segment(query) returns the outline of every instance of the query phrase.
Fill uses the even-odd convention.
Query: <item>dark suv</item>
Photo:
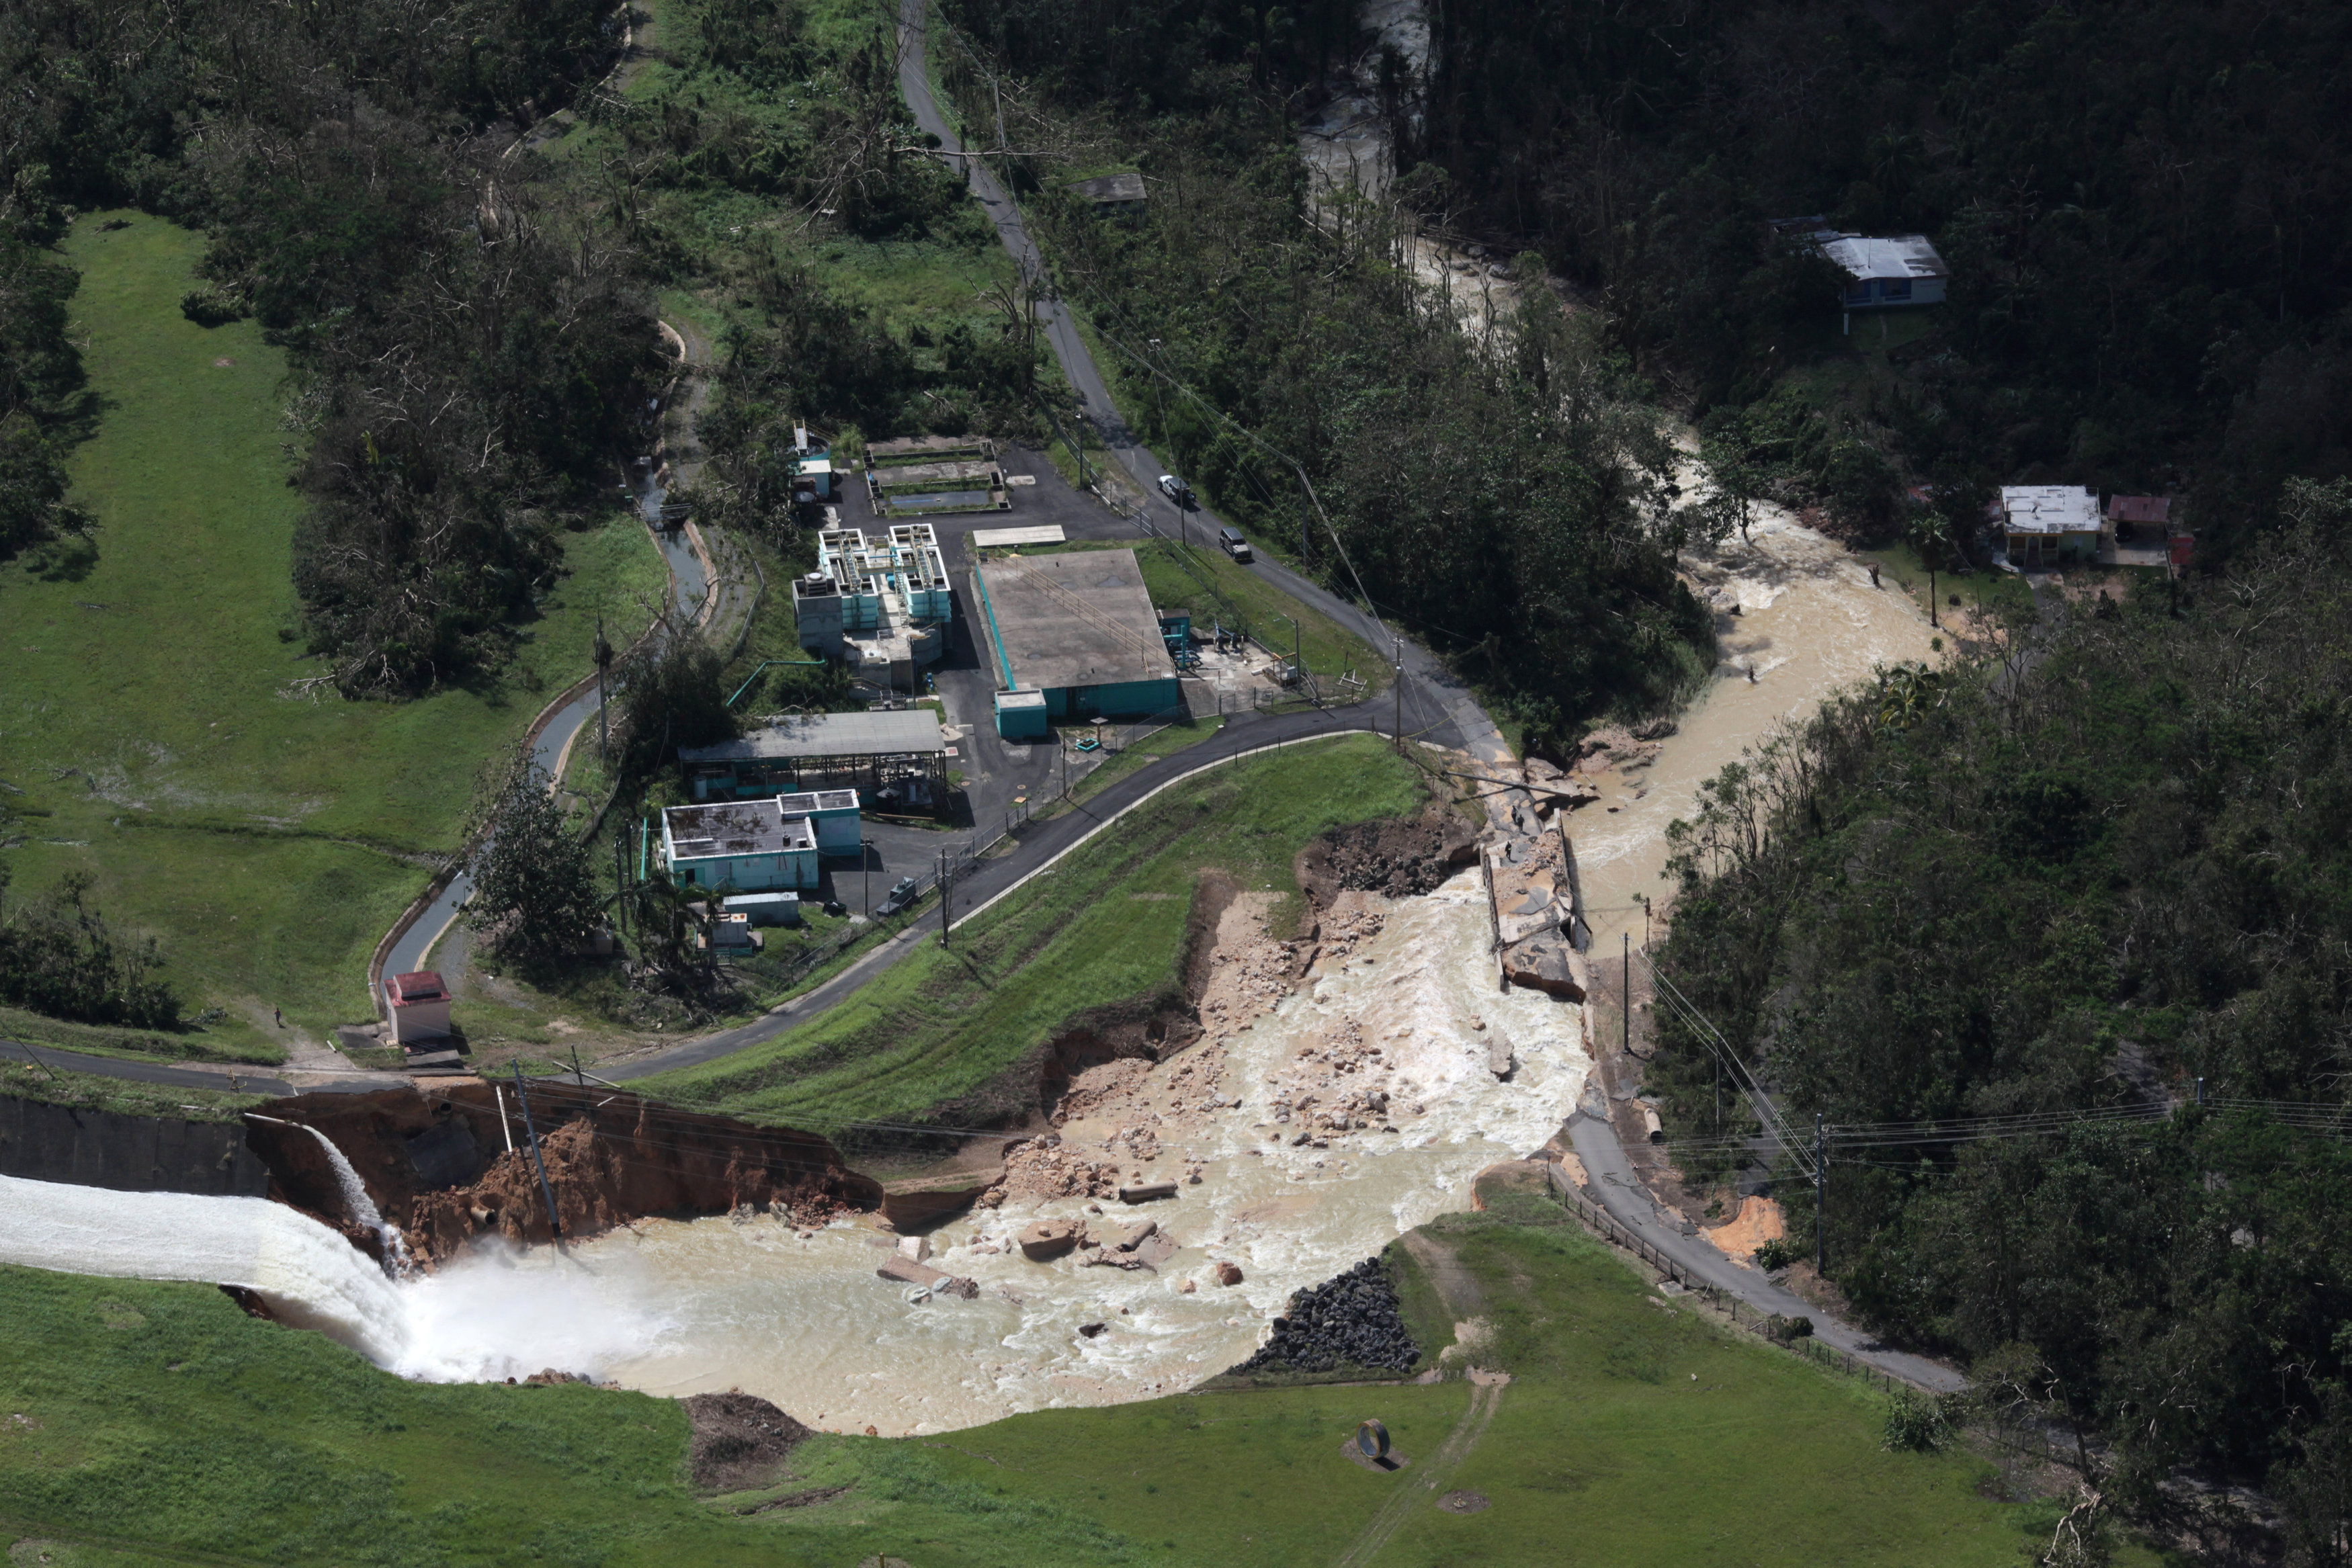
[[[919,895],[919,883],[915,878],[901,878],[874,912],[877,916],[885,917],[901,913],[915,903]]]

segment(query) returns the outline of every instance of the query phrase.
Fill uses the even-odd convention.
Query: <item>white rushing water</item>
[[[626,1258],[591,1264],[548,1252],[525,1270],[507,1249],[479,1249],[436,1275],[396,1282],[342,1237],[292,1207],[261,1198],[125,1192],[0,1176],[0,1262],[82,1274],[236,1285],[251,1289],[289,1325],[319,1331],[401,1375],[431,1381],[499,1380],[551,1367],[598,1375],[669,1329],[644,1280]]]
[[[303,1127],[321,1146],[332,1167],[348,1213],[353,1220],[375,1233],[384,1247],[388,1268],[396,1276],[405,1276],[413,1269],[403,1232],[384,1219],[347,1157],[324,1132],[311,1125]]]

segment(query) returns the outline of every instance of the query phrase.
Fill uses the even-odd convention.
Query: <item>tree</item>
[[[1725,409],[1709,417],[1700,440],[1700,461],[1710,482],[1708,494],[1689,509],[1698,534],[1711,544],[1719,543],[1736,528],[1745,544],[1750,542],[1756,506],[1768,496],[1771,476],[1761,457],[1756,432],[1743,410]]]
[[[577,952],[595,925],[601,903],[589,850],[570,829],[551,789],[549,776],[526,749],[520,749],[506,783],[496,800],[470,872],[476,889],[467,909],[467,928],[488,936],[498,952],[517,958],[543,959]]]
[[[623,778],[643,779],[671,760],[677,747],[709,745],[733,737],[737,721],[727,705],[723,659],[691,628],[666,612],[664,624],[623,667],[613,737]]]

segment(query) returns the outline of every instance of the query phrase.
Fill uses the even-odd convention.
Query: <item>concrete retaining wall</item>
[[[74,1184],[123,1191],[164,1191],[218,1196],[266,1196],[269,1171],[246,1145],[244,1127],[238,1124],[148,1117],[0,1096],[0,1173],[22,1178]]]

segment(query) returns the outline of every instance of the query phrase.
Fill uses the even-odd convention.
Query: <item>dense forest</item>
[[[58,338],[68,280],[31,249],[56,238],[72,208],[131,204],[205,229],[207,283],[184,306],[202,323],[251,314],[292,352],[308,508],[296,539],[296,575],[311,643],[352,695],[406,692],[494,665],[507,622],[543,587],[557,559],[556,533],[610,487],[617,457],[664,361],[623,251],[501,157],[515,130],[558,108],[615,57],[617,16],[596,0],[483,0],[431,9],[394,0],[349,0],[295,8],[128,0],[7,0],[0,5],[0,71],[12,85],[0,124],[0,286],[32,306],[0,333],[0,511],[9,549],[79,520],[64,511],[56,462],[75,370]]]
[[[1225,136],[1226,146],[1271,146],[1325,99],[1348,66],[1384,112],[1401,195],[1440,229],[1513,253],[1533,249],[1624,352],[1690,413],[1752,409],[1738,444],[1776,471],[1790,499],[1816,501],[1847,527],[1883,533],[1901,525],[1909,486],[1952,497],[1958,535],[1990,484],[2049,480],[2185,494],[2200,536],[2221,552],[2266,522],[2284,478],[2352,469],[2352,84],[2344,72],[2352,14],[2326,0],[2100,0],[2071,5],[1999,0],[1941,8],[1700,0],[1669,8],[1431,0],[1431,56],[1422,68],[1354,31],[1350,6],[1081,5],[1070,0],[960,0],[950,8],[976,40],[1069,111],[1105,105],[1155,174],[1164,145],[1234,103],[1256,102],[1268,126]],[[1835,276],[1771,222],[1804,214],[1860,233],[1927,233],[1952,267],[1951,298],[1897,353],[1893,377],[1852,387],[1814,372],[1853,357],[1833,305]]]
[[[2127,599],[2088,598],[2030,642],[1935,672],[1902,671],[1832,704],[1713,783],[1680,841],[1681,892],[1658,963],[1809,1132],[1816,1112],[1832,1126],[1824,1235],[1829,1271],[1862,1315],[1901,1337],[1981,1361],[2030,1346],[2048,1385],[2116,1446],[2119,1498],[2145,1504],[2174,1465],[2263,1479],[2294,1506],[2334,1510],[2303,1522],[2324,1542],[2345,1525],[2352,1450],[2352,1155],[2336,1133],[2352,1033],[2352,758],[2345,716],[2351,711],[2352,486],[2292,483],[2286,529],[2178,596],[2159,582]],[[1716,1060],[1696,1021],[1669,1009],[1659,1017],[1660,1055],[1646,1074],[1698,1174],[1744,1157],[1748,1105],[1716,1106]],[[2024,1134],[1961,1141],[1955,1122],[2040,1115],[2062,1124]],[[1811,1191],[1793,1181],[1778,1188],[1811,1247]],[[1846,1132],[1904,1124],[1934,1124],[1922,1133]]]
[[[1853,232],[1927,234],[1953,267],[1950,304],[1934,314],[1902,382],[1852,412],[1869,440],[1919,476],[2065,480],[2105,489],[2185,489],[2202,534],[2220,540],[2262,520],[2287,475],[2335,476],[2347,465],[2346,305],[2352,304],[2352,83],[2344,74],[2352,14],[2327,0],[1982,1],[1947,8],[1703,1],[1663,17],[1645,9],[1434,0],[1426,109],[1400,161],[1432,164],[1461,225],[1533,242],[1554,267],[1597,291],[1626,344],[1670,367],[1699,404],[1762,397],[1790,361],[1802,298],[1768,220],[1817,214]]]

